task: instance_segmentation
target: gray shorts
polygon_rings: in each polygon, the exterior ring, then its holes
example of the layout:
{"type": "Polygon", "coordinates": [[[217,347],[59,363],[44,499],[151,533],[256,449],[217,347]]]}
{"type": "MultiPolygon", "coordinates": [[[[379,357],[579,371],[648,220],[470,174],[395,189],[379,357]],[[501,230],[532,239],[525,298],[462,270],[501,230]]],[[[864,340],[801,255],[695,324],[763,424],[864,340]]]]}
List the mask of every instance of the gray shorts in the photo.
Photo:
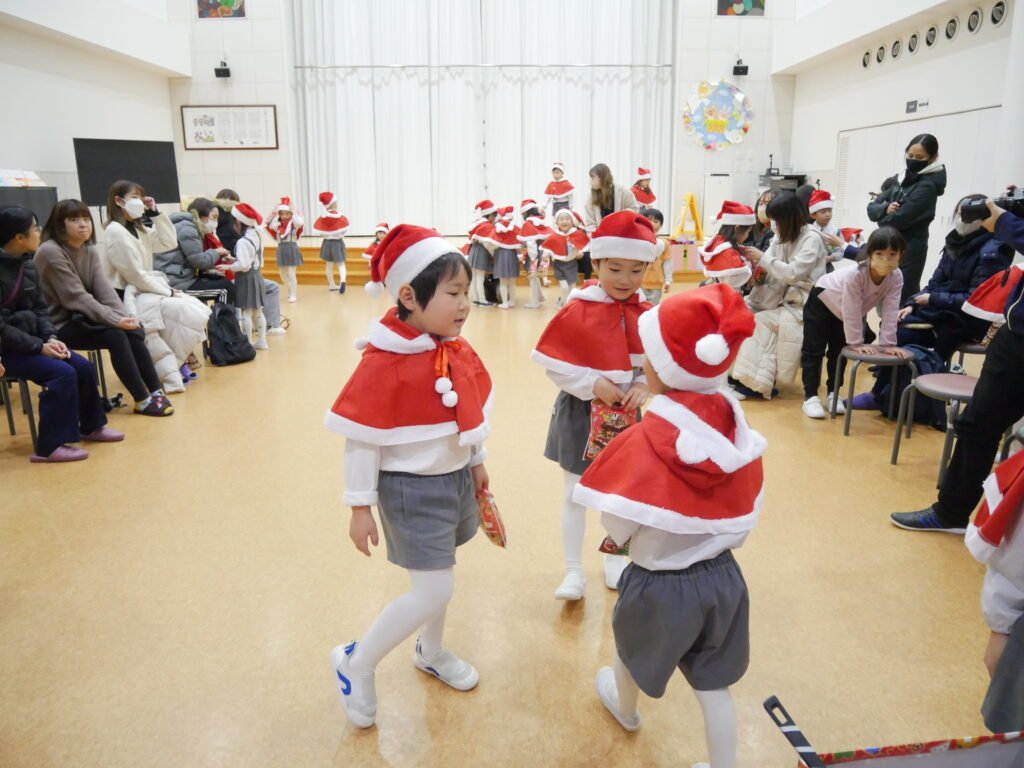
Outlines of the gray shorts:
{"type": "Polygon", "coordinates": [[[448,474],[431,476],[381,471],[378,480],[379,511],[386,543],[388,560],[401,567],[412,570],[441,570],[454,566],[456,548],[472,539],[479,527],[479,509],[475,494],[475,487],[470,468],[466,467],[448,474]]]}
{"type": "Polygon", "coordinates": [[[1004,733],[1024,730],[1024,615],[1017,620],[1012,629],[1005,649],[997,665],[982,707],[985,725],[995,733],[1004,733]]]}
{"type": "Polygon", "coordinates": [[[631,563],[623,573],[618,586],[618,600],[613,613],[613,625],[618,655],[642,691],[650,697],[661,698],[676,668],[680,670],[694,689],[704,691],[725,689],[741,679],[749,664],[749,597],[744,578],[730,550],[713,559],[701,562],[681,571],[650,571],[631,563]]]}

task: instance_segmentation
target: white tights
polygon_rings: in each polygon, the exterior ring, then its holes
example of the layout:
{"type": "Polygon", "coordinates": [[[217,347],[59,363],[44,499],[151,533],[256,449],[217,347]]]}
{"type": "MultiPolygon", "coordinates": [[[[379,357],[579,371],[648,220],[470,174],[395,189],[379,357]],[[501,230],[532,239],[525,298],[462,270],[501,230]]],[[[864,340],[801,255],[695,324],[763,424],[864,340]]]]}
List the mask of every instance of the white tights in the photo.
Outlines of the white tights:
{"type": "Polygon", "coordinates": [[[543,295],[541,287],[541,276],[535,273],[531,275],[529,280],[530,284],[530,303],[533,305],[539,305],[543,300],[543,295]]]}
{"type": "MultiPolygon", "coordinates": [[[[728,688],[712,691],[693,691],[702,709],[705,726],[705,733],[709,754],[711,768],[735,768],[736,764],[737,721],[735,706],[728,688]]],[[[639,694],[639,688],[617,654],[613,665],[620,713],[627,718],[636,714],[639,694]]]]}
{"type": "Polygon", "coordinates": [[[344,285],[347,281],[347,266],[345,262],[325,262],[325,271],[329,287],[332,289],[337,289],[339,285],[335,282],[334,273],[335,264],[337,266],[340,283],[344,285]]]}
{"type": "Polygon", "coordinates": [[[586,519],[586,507],[573,500],[573,491],[582,476],[563,470],[564,479],[562,521],[562,531],[564,552],[567,569],[577,569],[582,570],[582,554],[584,539],[586,519]]]}
{"type": "Polygon", "coordinates": [[[287,288],[289,298],[293,297],[297,295],[297,266],[282,266],[280,269],[281,274],[287,288]]]}
{"type": "Polygon", "coordinates": [[[386,606],[359,643],[349,666],[354,673],[364,674],[372,672],[383,658],[399,644],[420,628],[421,654],[427,659],[432,658],[441,648],[447,607],[453,595],[454,583],[453,569],[426,571],[408,570],[412,585],[411,591],[397,598],[386,606]]]}
{"type": "Polygon", "coordinates": [[[500,278],[500,286],[501,298],[504,303],[509,306],[515,306],[515,285],[516,279],[510,277],[508,278],[500,278]]]}
{"type": "Polygon", "coordinates": [[[559,280],[560,294],[560,299],[563,305],[566,301],[573,287],[568,281],[563,280],[559,280]]]}
{"type": "Polygon", "coordinates": [[[474,302],[482,303],[486,303],[486,296],[484,288],[484,283],[486,276],[486,272],[482,270],[474,269],[472,271],[471,298],[474,302]]]}
{"type": "Polygon", "coordinates": [[[257,308],[255,309],[245,309],[241,310],[241,321],[240,326],[243,333],[250,341],[254,341],[254,331],[255,333],[255,343],[266,342],[267,323],[262,309],[257,308]]]}

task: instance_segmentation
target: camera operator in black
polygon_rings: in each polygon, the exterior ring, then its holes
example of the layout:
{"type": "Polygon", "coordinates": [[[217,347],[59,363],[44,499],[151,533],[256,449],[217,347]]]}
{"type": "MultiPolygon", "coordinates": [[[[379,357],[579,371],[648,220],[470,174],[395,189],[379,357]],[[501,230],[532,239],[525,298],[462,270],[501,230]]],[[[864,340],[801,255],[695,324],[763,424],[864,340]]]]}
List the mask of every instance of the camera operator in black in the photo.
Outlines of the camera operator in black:
{"type": "Polygon", "coordinates": [[[929,134],[922,134],[911,139],[906,149],[906,172],[901,183],[878,195],[867,207],[867,216],[880,226],[892,226],[903,235],[907,243],[900,266],[904,280],[901,303],[906,305],[908,298],[920,292],[920,284],[927,256],[929,227],[935,216],[938,196],[944,194],[947,183],[946,169],[938,158],[939,147],[937,139],[929,134]]]}
{"type": "MultiPolygon", "coordinates": [[[[972,398],[956,422],[957,442],[949,465],[943,477],[937,502],[920,511],[891,514],[891,520],[896,526],[909,530],[943,532],[963,535],[973,512],[982,497],[983,483],[990,472],[1004,432],[1024,416],[1024,295],[1024,280],[1021,280],[1014,295],[1006,305],[1006,322],[995,335],[988,349],[980,376],[972,398]]],[[[1003,243],[1010,244],[1017,252],[1024,253],[1024,217],[1003,210],[991,200],[986,200],[990,215],[982,221],[982,226],[1003,243]]]]}

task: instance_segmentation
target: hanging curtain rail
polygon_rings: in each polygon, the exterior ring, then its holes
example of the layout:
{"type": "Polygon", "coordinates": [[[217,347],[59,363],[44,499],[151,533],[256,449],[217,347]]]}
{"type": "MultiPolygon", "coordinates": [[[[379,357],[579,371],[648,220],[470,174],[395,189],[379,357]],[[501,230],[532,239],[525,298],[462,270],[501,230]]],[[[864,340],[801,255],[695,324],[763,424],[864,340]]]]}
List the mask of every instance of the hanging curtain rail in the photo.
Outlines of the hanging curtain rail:
{"type": "Polygon", "coordinates": [[[429,64],[403,65],[294,65],[293,69],[310,70],[367,69],[399,70],[408,69],[466,69],[529,68],[533,69],[602,68],[659,69],[672,69],[673,64],[636,64],[626,63],[624,64],[447,64],[443,65],[429,64]]]}

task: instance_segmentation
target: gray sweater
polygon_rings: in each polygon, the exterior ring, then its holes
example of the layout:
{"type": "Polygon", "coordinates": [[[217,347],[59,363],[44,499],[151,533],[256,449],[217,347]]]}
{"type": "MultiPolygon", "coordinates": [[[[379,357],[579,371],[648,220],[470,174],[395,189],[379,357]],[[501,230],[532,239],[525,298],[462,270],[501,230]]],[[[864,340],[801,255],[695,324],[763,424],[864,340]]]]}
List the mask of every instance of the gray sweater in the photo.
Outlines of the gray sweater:
{"type": "Polygon", "coordinates": [[[177,248],[163,253],[154,253],[154,268],[165,274],[172,288],[180,290],[189,290],[198,277],[197,273],[213,269],[219,257],[215,249],[203,250],[203,238],[190,212],[172,212],[169,217],[174,227],[177,238],[177,248]]]}
{"type": "Polygon", "coordinates": [[[88,321],[101,325],[113,327],[122,319],[130,316],[108,278],[101,258],[95,246],[85,245],[78,249],[63,246],[52,239],[43,243],[33,257],[52,321],[58,329],[70,322],[72,312],[82,313],[88,321]]]}

